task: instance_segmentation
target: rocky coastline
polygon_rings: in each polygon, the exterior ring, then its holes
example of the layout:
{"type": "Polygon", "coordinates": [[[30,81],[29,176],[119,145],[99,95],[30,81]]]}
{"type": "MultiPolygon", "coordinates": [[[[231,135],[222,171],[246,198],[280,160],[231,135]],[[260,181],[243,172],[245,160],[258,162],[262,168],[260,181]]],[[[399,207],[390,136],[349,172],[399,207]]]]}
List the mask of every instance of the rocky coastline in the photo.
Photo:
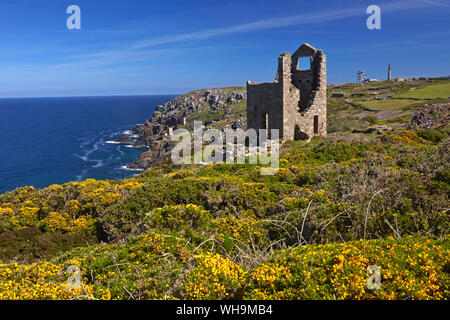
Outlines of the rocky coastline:
{"type": "Polygon", "coordinates": [[[128,134],[121,134],[114,142],[129,145],[133,147],[147,147],[148,149],[132,162],[125,166],[130,169],[140,169],[144,170],[170,157],[170,152],[173,146],[171,140],[171,136],[174,130],[181,128],[192,130],[194,120],[201,120],[206,129],[211,128],[223,130],[228,127],[241,128],[245,129],[246,125],[245,112],[246,114],[246,91],[244,87],[232,87],[228,88],[222,88],[194,91],[177,97],[163,105],[157,106],[151,118],[144,123],[131,130],[128,134]]]}

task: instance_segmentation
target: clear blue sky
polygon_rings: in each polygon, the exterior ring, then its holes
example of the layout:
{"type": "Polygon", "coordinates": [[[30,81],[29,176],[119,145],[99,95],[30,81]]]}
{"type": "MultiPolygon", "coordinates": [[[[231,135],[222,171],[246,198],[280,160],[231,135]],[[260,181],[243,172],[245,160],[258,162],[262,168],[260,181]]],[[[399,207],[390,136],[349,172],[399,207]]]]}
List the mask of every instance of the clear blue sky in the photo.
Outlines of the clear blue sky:
{"type": "Polygon", "coordinates": [[[364,69],[370,78],[385,79],[387,72],[387,64],[392,63],[393,77],[450,75],[450,0],[337,1],[333,0],[250,1],[244,0],[215,1],[177,0],[0,0],[0,97],[99,95],[168,94],[204,88],[245,85],[245,81],[271,82],[274,78],[279,54],[286,51],[294,52],[300,44],[306,42],[325,51],[328,61],[328,78],[330,83],[355,82],[357,70],[364,69]],[[366,26],[366,7],[374,3],[381,7],[382,30],[368,30],[366,26]],[[66,7],[76,3],[81,9],[81,30],[67,30],[66,25],[66,7]]]}

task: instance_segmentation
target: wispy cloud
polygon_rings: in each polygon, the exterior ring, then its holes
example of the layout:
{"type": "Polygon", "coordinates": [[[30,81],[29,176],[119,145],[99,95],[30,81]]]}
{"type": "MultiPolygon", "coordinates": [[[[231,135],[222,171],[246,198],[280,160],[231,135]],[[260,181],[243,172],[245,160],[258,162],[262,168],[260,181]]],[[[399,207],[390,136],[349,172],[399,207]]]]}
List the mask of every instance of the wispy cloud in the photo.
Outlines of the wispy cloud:
{"type": "MultiPolygon", "coordinates": [[[[125,74],[130,77],[143,75],[157,70],[160,65],[160,57],[172,59],[188,52],[198,50],[220,49],[220,45],[209,47],[190,42],[229,35],[271,30],[275,32],[290,32],[287,27],[303,25],[312,25],[357,17],[367,17],[365,6],[359,5],[342,9],[338,9],[309,13],[305,12],[300,14],[266,19],[223,27],[169,35],[163,37],[149,38],[142,37],[142,32],[133,32],[129,30],[84,30],[85,34],[94,33],[133,34],[134,38],[124,37],[116,37],[108,44],[104,42],[95,43],[84,40],[85,47],[79,46],[74,47],[58,45],[51,52],[58,52],[58,62],[46,59],[30,64],[17,64],[12,61],[6,61],[0,62],[0,70],[4,80],[0,80],[2,87],[15,84],[46,81],[50,83],[61,81],[69,77],[76,77],[81,82],[86,79],[102,77],[109,79],[113,77],[125,74]],[[169,49],[176,46],[163,46],[166,44],[176,44],[177,49],[169,49]],[[146,63],[135,64],[142,61],[146,63]]],[[[430,7],[438,7],[441,11],[450,6],[440,2],[444,0],[399,0],[379,3],[383,14],[430,7]]],[[[387,43],[381,44],[390,49],[390,45],[415,46],[419,38],[415,34],[413,39],[403,39],[403,42],[387,43]]],[[[43,45],[41,51],[49,50],[43,45]]],[[[429,33],[425,38],[429,40],[429,33]]],[[[330,32],[338,32],[337,29],[330,32]]]]}
{"type": "Polygon", "coordinates": [[[157,61],[151,58],[156,58],[161,56],[168,57],[182,53],[207,50],[213,47],[203,46],[201,47],[191,47],[178,49],[177,51],[170,49],[155,49],[134,51],[132,50],[115,50],[85,54],[73,55],[68,56],[67,62],[63,63],[44,64],[40,63],[36,64],[18,65],[8,64],[0,64],[0,73],[10,75],[7,81],[24,81],[28,79],[54,79],[58,78],[62,79],[66,78],[69,73],[72,77],[76,75],[85,75],[94,76],[98,73],[104,74],[106,71],[111,72],[122,72],[125,70],[136,70],[145,71],[145,68],[151,67],[155,67],[155,63],[151,64],[142,65],[123,66],[134,62],[146,62],[157,61]]]}
{"type": "MultiPolygon", "coordinates": [[[[52,68],[57,69],[75,66],[78,67],[94,67],[126,62],[145,60],[158,55],[163,54],[181,53],[194,50],[205,49],[200,47],[180,49],[175,50],[171,49],[158,49],[144,50],[148,48],[170,43],[185,42],[192,40],[201,40],[229,34],[244,33],[253,32],[299,25],[320,23],[366,15],[366,7],[361,6],[343,9],[323,11],[314,13],[305,13],[283,17],[266,19],[222,28],[213,28],[189,33],[185,33],[163,37],[150,39],[138,40],[126,45],[121,48],[68,56],[69,61],[66,63],[53,65],[52,68]]],[[[383,13],[387,13],[392,12],[439,5],[435,1],[421,0],[404,0],[400,1],[379,4],[383,13]]]]}
{"type": "MultiPolygon", "coordinates": [[[[353,7],[339,10],[332,10],[315,13],[307,13],[296,15],[277,18],[267,19],[239,25],[221,28],[208,29],[196,32],[179,34],[160,38],[143,40],[136,43],[131,47],[137,49],[164,44],[192,40],[201,40],[223,35],[259,31],[270,29],[281,28],[296,25],[312,24],[326,22],[359,16],[366,15],[366,7],[353,7]]],[[[383,4],[379,4],[383,13],[388,13],[398,11],[421,8],[439,4],[432,1],[418,1],[410,0],[408,1],[400,1],[383,4]]]]}
{"type": "Polygon", "coordinates": [[[420,0],[424,3],[426,3],[432,5],[444,7],[450,8],[450,4],[447,4],[435,1],[425,0],[420,0]]]}
{"type": "MultiPolygon", "coordinates": [[[[170,49],[160,49],[138,50],[133,50],[128,48],[115,50],[82,54],[72,55],[69,57],[75,61],[77,67],[83,66],[88,67],[92,67],[100,65],[104,65],[127,62],[135,62],[148,60],[150,58],[154,57],[165,56],[203,50],[207,50],[213,48],[212,46],[201,46],[197,47],[190,47],[180,48],[176,50],[170,49]]],[[[65,63],[61,64],[53,65],[53,68],[62,68],[73,64],[71,63],[65,63]]]]}
{"type": "MultiPolygon", "coordinates": [[[[297,25],[312,24],[320,23],[366,15],[366,8],[362,6],[343,9],[301,14],[277,18],[265,19],[248,23],[221,28],[213,28],[189,33],[185,33],[158,38],[139,40],[132,43],[119,49],[114,49],[107,51],[89,53],[70,57],[78,61],[71,63],[53,66],[59,68],[74,65],[88,67],[92,67],[100,65],[113,64],[119,62],[143,60],[159,54],[178,53],[188,50],[195,50],[195,48],[179,49],[175,50],[167,49],[159,49],[145,50],[145,49],[165,44],[184,42],[195,40],[202,40],[229,34],[246,33],[286,27],[297,25]]],[[[435,5],[427,1],[397,1],[384,4],[380,4],[383,13],[386,13],[435,5]]]]}

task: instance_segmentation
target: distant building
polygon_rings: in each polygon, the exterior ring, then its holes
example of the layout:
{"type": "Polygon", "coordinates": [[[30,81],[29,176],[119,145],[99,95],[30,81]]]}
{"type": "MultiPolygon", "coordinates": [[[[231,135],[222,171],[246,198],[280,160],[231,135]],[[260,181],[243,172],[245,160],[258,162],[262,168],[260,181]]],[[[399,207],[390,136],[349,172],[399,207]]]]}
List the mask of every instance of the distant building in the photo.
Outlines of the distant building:
{"type": "Polygon", "coordinates": [[[362,81],[362,82],[366,83],[367,82],[377,82],[380,80],[376,79],[367,78],[362,81]]]}
{"type": "Polygon", "coordinates": [[[360,69],[357,73],[357,82],[363,82],[366,78],[365,71],[361,70],[360,69]]]}

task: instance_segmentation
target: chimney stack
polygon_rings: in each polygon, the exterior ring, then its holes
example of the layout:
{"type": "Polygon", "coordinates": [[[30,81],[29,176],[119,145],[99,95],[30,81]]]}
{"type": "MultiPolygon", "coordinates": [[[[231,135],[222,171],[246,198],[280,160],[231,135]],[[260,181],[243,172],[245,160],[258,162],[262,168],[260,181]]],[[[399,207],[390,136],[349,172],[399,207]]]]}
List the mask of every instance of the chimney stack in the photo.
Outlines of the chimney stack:
{"type": "Polygon", "coordinates": [[[391,66],[389,63],[388,72],[388,80],[387,78],[388,81],[391,80],[391,66]]]}

